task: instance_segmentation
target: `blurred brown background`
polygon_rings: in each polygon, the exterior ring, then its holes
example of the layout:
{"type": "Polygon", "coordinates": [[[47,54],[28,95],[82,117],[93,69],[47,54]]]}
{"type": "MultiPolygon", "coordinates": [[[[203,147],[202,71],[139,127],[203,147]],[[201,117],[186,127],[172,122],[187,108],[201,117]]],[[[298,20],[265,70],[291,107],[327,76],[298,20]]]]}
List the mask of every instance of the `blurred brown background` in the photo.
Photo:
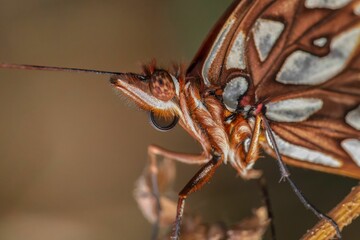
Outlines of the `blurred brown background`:
{"type": "MultiPolygon", "coordinates": [[[[78,74],[7,70],[0,71],[0,240],[45,240],[149,239],[151,227],[142,216],[137,207],[132,194],[134,183],[146,163],[147,144],[154,143],[176,151],[199,152],[199,146],[179,127],[168,133],[157,132],[148,124],[147,115],[126,103],[114,93],[106,77],[87,74],[78,74]]],[[[139,71],[141,63],[148,62],[155,56],[161,66],[168,66],[173,62],[189,62],[212,25],[231,1],[201,0],[157,1],[141,0],[92,0],[0,0],[0,62],[22,63],[98,69],[114,71],[139,71]]],[[[235,176],[235,171],[228,166],[224,166],[217,173],[211,183],[200,192],[193,194],[188,200],[187,209],[203,214],[209,222],[221,220],[230,223],[249,215],[252,208],[259,206],[260,198],[255,183],[243,181],[235,176]]],[[[273,160],[263,159],[255,166],[265,170],[273,205],[278,239],[297,239],[318,220],[301,205],[286,183],[278,184],[279,172],[273,160]]],[[[349,192],[351,187],[357,184],[355,180],[299,169],[291,168],[295,180],[308,198],[321,210],[328,211],[349,192]]],[[[198,167],[179,165],[176,190],[180,190],[196,171],[198,167]]],[[[344,239],[359,239],[359,220],[344,231],[344,239]]]]}

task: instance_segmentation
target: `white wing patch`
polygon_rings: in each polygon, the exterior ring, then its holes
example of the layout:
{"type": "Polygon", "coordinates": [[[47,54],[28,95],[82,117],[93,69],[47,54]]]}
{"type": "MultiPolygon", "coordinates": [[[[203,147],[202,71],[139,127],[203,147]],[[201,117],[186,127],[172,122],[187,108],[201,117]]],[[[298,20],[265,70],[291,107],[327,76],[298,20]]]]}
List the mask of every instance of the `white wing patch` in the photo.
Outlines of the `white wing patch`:
{"type": "Polygon", "coordinates": [[[230,51],[227,57],[226,64],[226,68],[229,69],[233,68],[244,69],[246,68],[245,57],[245,35],[241,30],[237,35],[233,43],[232,44],[230,51]]]}
{"type": "Polygon", "coordinates": [[[350,156],[359,167],[360,167],[360,140],[356,139],[346,139],[341,142],[341,145],[343,148],[350,156]]]}
{"type": "Polygon", "coordinates": [[[323,83],[335,76],[343,70],[352,56],[352,54],[359,44],[360,36],[360,25],[351,29],[333,38],[333,39],[330,45],[330,53],[326,56],[322,57],[318,57],[306,52],[299,50],[294,52],[287,58],[277,76],[276,81],[286,84],[293,84],[298,85],[302,84],[307,85],[315,85],[323,83]]]}
{"type": "MultiPolygon", "coordinates": [[[[300,146],[292,144],[288,142],[281,138],[273,132],[274,137],[278,148],[281,154],[285,156],[287,156],[297,160],[310,162],[315,164],[319,164],[331,167],[337,168],[342,166],[342,163],[339,161],[330,156],[320,152],[300,146]]],[[[273,148],[273,147],[266,131],[266,133],[267,141],[271,148],[273,148]]]]}
{"type": "Polygon", "coordinates": [[[244,95],[248,88],[248,84],[247,80],[243,77],[236,77],[227,83],[223,93],[223,101],[227,109],[232,112],[236,110],[238,103],[239,98],[243,95],[244,95]]]}
{"type": "Polygon", "coordinates": [[[265,19],[261,19],[261,18],[256,21],[255,25],[252,30],[254,36],[254,40],[257,51],[259,55],[260,60],[263,61],[267,58],[271,50],[280,36],[284,29],[284,24],[281,22],[265,19]]]}
{"type": "Polygon", "coordinates": [[[317,39],[316,38],[313,42],[314,45],[319,47],[323,47],[325,46],[327,42],[327,38],[323,37],[317,39]]]}
{"type": "Polygon", "coordinates": [[[353,11],[355,15],[360,16],[360,3],[356,4],[353,11]]]}
{"type": "Polygon", "coordinates": [[[346,115],[345,119],[346,123],[357,130],[360,130],[360,104],[357,108],[351,111],[346,115]]]}
{"type": "Polygon", "coordinates": [[[266,104],[266,117],[273,121],[280,122],[299,122],[307,120],[311,115],[315,113],[322,108],[324,102],[320,99],[312,98],[297,98],[293,99],[289,99],[277,102],[273,102],[266,104]]]}
{"type": "Polygon", "coordinates": [[[305,6],[308,8],[324,8],[333,9],[338,9],[343,7],[347,4],[351,2],[351,0],[306,0],[305,2],[305,6]]]}
{"type": "Polygon", "coordinates": [[[235,21],[235,19],[232,19],[228,21],[221,30],[208,55],[202,69],[202,74],[204,81],[204,82],[208,87],[210,84],[210,82],[208,78],[208,73],[211,66],[217,54],[228,34],[231,28],[235,21]]]}

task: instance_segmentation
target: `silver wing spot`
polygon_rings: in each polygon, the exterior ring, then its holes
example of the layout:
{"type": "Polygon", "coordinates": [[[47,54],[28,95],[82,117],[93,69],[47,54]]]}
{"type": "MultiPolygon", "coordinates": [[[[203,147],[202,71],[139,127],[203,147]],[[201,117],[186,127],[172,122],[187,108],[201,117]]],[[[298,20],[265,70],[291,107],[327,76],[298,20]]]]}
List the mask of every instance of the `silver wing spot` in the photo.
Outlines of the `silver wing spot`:
{"type": "Polygon", "coordinates": [[[360,3],[356,4],[353,11],[355,15],[360,16],[360,3]]]}
{"type": "MultiPolygon", "coordinates": [[[[334,158],[321,152],[320,152],[300,146],[296,145],[293,144],[284,140],[274,133],[273,132],[277,146],[279,150],[282,155],[290,157],[297,160],[310,162],[316,164],[337,168],[342,166],[342,163],[334,158]]],[[[267,141],[271,148],[273,148],[273,147],[266,131],[266,133],[267,141]]]]}
{"type": "Polygon", "coordinates": [[[298,85],[302,84],[307,85],[315,85],[323,83],[334,77],[344,69],[351,58],[353,53],[359,45],[360,35],[360,25],[351,29],[335,37],[330,44],[330,53],[326,56],[322,57],[318,57],[306,52],[299,50],[294,52],[287,58],[276,77],[276,81],[286,84],[293,84],[298,85]]]}
{"type": "Polygon", "coordinates": [[[266,107],[266,117],[273,121],[280,122],[299,122],[307,120],[309,117],[321,109],[323,105],[323,101],[321,99],[311,98],[296,98],[292,99],[283,100],[278,102],[271,102],[265,105],[266,107]]]}
{"type": "Polygon", "coordinates": [[[305,3],[305,7],[313,9],[314,8],[326,8],[335,10],[343,7],[352,1],[350,0],[306,0],[305,3]]]}
{"type": "Polygon", "coordinates": [[[246,68],[245,59],[245,36],[244,34],[241,30],[237,35],[233,43],[232,44],[230,51],[227,57],[226,64],[226,68],[229,69],[233,68],[244,69],[246,68]]]}
{"type": "Polygon", "coordinates": [[[223,102],[228,110],[232,112],[236,110],[238,103],[239,98],[246,93],[246,92],[248,88],[248,84],[247,80],[243,77],[236,77],[227,83],[224,89],[223,94],[223,102]]]}
{"type": "Polygon", "coordinates": [[[358,166],[360,167],[360,140],[356,139],[345,139],[347,140],[343,140],[341,143],[342,148],[346,151],[358,166]]]}
{"type": "Polygon", "coordinates": [[[323,47],[325,46],[327,42],[327,38],[323,37],[316,39],[313,41],[313,44],[318,47],[323,47]]]}
{"type": "Polygon", "coordinates": [[[254,40],[257,51],[259,55],[260,60],[263,62],[268,56],[271,50],[280,36],[284,29],[284,24],[281,22],[265,19],[261,19],[261,18],[256,21],[256,22],[252,30],[254,36],[254,40]]]}
{"type": "Polygon", "coordinates": [[[360,104],[358,107],[351,111],[347,113],[347,114],[345,118],[346,123],[357,130],[360,130],[360,104]]]}
{"type": "Polygon", "coordinates": [[[235,19],[233,18],[227,22],[221,30],[208,55],[202,69],[202,74],[204,81],[205,85],[208,86],[211,84],[208,78],[208,74],[212,64],[217,54],[228,34],[231,28],[235,21],[235,19]]]}

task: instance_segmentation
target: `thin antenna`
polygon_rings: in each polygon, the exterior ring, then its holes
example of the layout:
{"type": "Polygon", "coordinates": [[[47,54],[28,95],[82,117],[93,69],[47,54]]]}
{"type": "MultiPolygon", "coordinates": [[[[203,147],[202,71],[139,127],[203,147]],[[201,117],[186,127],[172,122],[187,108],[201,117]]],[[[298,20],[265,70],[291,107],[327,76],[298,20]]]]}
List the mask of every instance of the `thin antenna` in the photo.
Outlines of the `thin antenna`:
{"type": "Polygon", "coordinates": [[[0,63],[0,68],[14,69],[27,70],[34,70],[53,71],[67,72],[86,73],[92,73],[106,75],[120,75],[125,74],[120,72],[102,71],[90,69],[73,68],[59,67],[46,66],[32,65],[20,64],[16,64],[0,63]]]}

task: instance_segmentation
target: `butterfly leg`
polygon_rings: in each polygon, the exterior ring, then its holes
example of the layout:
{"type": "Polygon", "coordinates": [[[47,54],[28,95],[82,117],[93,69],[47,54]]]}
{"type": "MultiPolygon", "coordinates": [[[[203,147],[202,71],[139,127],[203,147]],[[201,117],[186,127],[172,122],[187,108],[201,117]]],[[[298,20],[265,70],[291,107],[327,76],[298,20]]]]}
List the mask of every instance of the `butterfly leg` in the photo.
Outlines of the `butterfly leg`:
{"type": "Polygon", "coordinates": [[[151,239],[157,239],[159,231],[160,218],[161,208],[160,199],[160,195],[158,183],[158,168],[157,157],[161,157],[189,164],[203,164],[209,162],[209,157],[204,153],[200,155],[186,154],[182,153],[178,153],[170,151],[155,145],[150,145],[148,148],[148,153],[150,164],[150,173],[152,188],[152,193],[155,199],[156,203],[156,219],[154,223],[152,232],[151,239]]]}
{"type": "Polygon", "coordinates": [[[219,156],[214,156],[205,164],[201,168],[194,176],[185,186],[181,191],[178,198],[177,213],[173,231],[171,239],[175,240],[179,239],[181,221],[183,216],[185,201],[188,195],[200,189],[204,184],[208,182],[213,175],[216,169],[222,164],[223,158],[219,156]]]}
{"type": "Polygon", "coordinates": [[[261,126],[261,122],[262,120],[260,116],[257,116],[255,122],[254,130],[253,131],[250,145],[246,156],[245,161],[246,164],[250,164],[257,160],[259,157],[259,141],[261,126]]]}
{"type": "MultiPolygon", "coordinates": [[[[259,140],[261,132],[261,125],[262,119],[260,115],[259,114],[256,118],[251,140],[247,154],[245,158],[245,162],[246,164],[250,164],[257,160],[259,157],[259,140]]],[[[273,220],[272,208],[271,205],[268,191],[265,178],[261,171],[258,172],[260,173],[256,173],[255,176],[259,186],[259,188],[261,191],[262,197],[265,205],[267,209],[267,213],[270,220],[271,239],[275,240],[276,238],[275,228],[273,220]]],[[[255,171],[259,171],[257,170],[252,170],[255,171]]]]}
{"type": "Polygon", "coordinates": [[[272,145],[275,152],[277,161],[280,168],[281,174],[282,175],[280,181],[287,181],[299,199],[305,207],[306,208],[312,211],[319,219],[328,221],[331,225],[335,228],[337,237],[338,239],[342,239],[339,227],[337,223],[331,218],[325,214],[322,213],[311,204],[305,197],[290,177],[290,174],[288,169],[283,161],[280,153],[278,148],[269,123],[265,116],[262,116],[262,121],[264,122],[265,130],[266,131],[268,135],[272,145]]]}
{"type": "MultiPolygon", "coordinates": [[[[329,213],[329,215],[333,216],[337,221],[340,227],[343,229],[348,225],[350,225],[356,218],[360,217],[360,185],[359,185],[352,188],[350,193],[339,203],[329,213]]],[[[320,239],[325,236],[328,238],[332,237],[335,234],[333,228],[332,230],[327,221],[319,221],[313,228],[305,233],[301,239],[302,240],[311,240],[320,239]]]]}

